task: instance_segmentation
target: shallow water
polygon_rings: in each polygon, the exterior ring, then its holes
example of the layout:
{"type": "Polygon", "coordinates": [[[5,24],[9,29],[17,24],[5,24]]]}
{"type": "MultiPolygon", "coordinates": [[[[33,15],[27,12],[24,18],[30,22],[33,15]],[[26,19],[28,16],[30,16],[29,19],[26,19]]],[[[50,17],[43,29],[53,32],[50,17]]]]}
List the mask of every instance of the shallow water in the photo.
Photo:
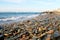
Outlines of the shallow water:
{"type": "Polygon", "coordinates": [[[39,12],[0,12],[0,23],[10,22],[15,21],[25,20],[26,19],[35,17],[39,15],[39,12]]]}

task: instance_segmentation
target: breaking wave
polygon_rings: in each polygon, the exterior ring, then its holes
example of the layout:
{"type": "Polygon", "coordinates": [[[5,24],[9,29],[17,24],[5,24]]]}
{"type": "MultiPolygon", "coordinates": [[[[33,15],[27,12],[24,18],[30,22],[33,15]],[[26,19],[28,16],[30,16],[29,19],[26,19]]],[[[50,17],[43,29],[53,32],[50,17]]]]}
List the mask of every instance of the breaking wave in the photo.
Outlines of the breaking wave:
{"type": "Polygon", "coordinates": [[[0,18],[0,21],[4,21],[2,22],[7,21],[11,21],[22,20],[32,18],[38,16],[38,13],[37,15],[33,15],[27,16],[17,16],[16,18],[16,16],[4,18],[5,17],[0,18]]]}

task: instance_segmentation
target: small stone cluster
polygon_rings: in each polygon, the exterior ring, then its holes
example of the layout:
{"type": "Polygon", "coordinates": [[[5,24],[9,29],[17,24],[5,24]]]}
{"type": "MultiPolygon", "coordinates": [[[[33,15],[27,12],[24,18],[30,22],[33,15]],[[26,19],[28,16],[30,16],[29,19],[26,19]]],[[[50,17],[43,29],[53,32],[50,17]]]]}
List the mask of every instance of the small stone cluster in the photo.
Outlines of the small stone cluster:
{"type": "Polygon", "coordinates": [[[56,15],[53,15],[53,14],[46,14],[45,16],[43,15],[43,17],[45,17],[44,19],[41,19],[42,17],[40,17],[39,16],[30,20],[26,20],[22,22],[14,23],[13,24],[8,24],[9,25],[6,24],[2,26],[4,27],[4,30],[3,31],[4,31],[4,34],[3,34],[4,35],[4,40],[60,40],[55,37],[60,37],[60,19],[56,15]],[[47,15],[47,17],[45,17],[47,15]],[[39,17],[39,18],[38,17],[39,17]]]}

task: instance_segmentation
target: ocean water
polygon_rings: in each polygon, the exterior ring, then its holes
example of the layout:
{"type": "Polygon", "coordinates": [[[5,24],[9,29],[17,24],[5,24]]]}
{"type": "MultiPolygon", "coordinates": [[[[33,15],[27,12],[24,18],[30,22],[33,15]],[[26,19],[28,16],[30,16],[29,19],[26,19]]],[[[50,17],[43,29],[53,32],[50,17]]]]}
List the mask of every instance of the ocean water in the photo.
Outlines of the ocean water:
{"type": "Polygon", "coordinates": [[[28,19],[38,16],[40,13],[38,12],[0,12],[0,23],[12,22],[25,20],[28,19]]]}

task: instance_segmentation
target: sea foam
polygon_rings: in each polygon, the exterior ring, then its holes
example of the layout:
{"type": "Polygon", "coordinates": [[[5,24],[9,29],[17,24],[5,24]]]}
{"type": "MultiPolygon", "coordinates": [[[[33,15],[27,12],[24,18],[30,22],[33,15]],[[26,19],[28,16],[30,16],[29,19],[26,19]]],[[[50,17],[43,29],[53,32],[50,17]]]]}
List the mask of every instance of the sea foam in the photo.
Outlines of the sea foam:
{"type": "Polygon", "coordinates": [[[4,18],[0,18],[0,21],[11,21],[22,20],[32,18],[38,16],[38,14],[34,15],[32,15],[26,16],[16,16],[4,18]]]}

